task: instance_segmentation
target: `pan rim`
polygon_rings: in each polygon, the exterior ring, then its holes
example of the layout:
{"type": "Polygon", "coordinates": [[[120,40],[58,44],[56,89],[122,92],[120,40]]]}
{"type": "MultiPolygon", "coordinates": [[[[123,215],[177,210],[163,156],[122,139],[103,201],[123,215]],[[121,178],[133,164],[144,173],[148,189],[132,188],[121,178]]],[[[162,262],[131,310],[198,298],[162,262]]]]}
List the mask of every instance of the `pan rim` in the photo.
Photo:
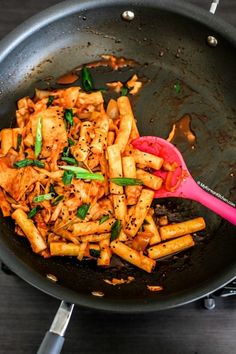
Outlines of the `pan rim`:
{"type": "MultiPolygon", "coordinates": [[[[64,17],[74,14],[74,13],[87,11],[92,8],[101,7],[121,6],[125,9],[132,9],[136,7],[154,7],[169,11],[183,16],[205,25],[214,32],[219,33],[233,45],[236,46],[236,29],[231,25],[204,10],[180,0],[147,0],[143,3],[133,0],[99,0],[83,0],[78,3],[76,0],[64,1],[45,10],[25,21],[2,40],[0,42],[0,63],[22,42],[40,29],[64,17]]],[[[66,288],[67,295],[64,299],[64,287],[58,284],[52,283],[47,279],[28,266],[11,251],[0,238],[0,259],[13,271],[21,278],[31,285],[49,295],[85,307],[101,310],[130,313],[155,311],[167,309],[187,304],[215,291],[223,286],[235,278],[235,267],[232,266],[227,272],[227,274],[223,274],[209,284],[201,287],[194,291],[188,290],[182,294],[178,294],[177,299],[169,299],[161,301],[148,299],[142,303],[129,300],[112,300],[104,298],[98,298],[91,295],[81,295],[70,289],[66,288]]]]}
{"type": "Polygon", "coordinates": [[[212,286],[210,290],[207,282],[201,287],[194,291],[189,290],[180,294],[177,294],[176,299],[170,299],[162,301],[158,301],[157,299],[147,299],[143,301],[123,300],[112,300],[105,297],[98,297],[91,295],[81,295],[70,289],[66,288],[66,298],[64,295],[64,288],[62,285],[52,282],[29,267],[22,261],[14,256],[10,250],[6,247],[2,248],[2,242],[0,237],[1,250],[0,255],[1,261],[5,264],[18,276],[30,285],[46,294],[58,299],[63,300],[67,302],[72,303],[84,308],[90,308],[97,310],[107,311],[117,313],[139,313],[165,310],[182,306],[200,299],[218,290],[236,278],[234,266],[230,270],[227,274],[228,278],[224,275],[218,276],[211,282],[212,286]],[[11,263],[12,256],[14,261],[11,263]]]}
{"type": "Polygon", "coordinates": [[[188,4],[185,0],[146,0],[143,5],[141,1],[131,0],[98,0],[81,0],[79,3],[75,0],[66,0],[48,8],[31,17],[18,26],[0,41],[0,62],[18,45],[30,35],[51,23],[64,17],[71,15],[80,11],[87,11],[90,9],[100,7],[123,6],[132,10],[132,7],[154,7],[184,16],[207,26],[213,30],[218,32],[236,46],[236,28],[222,19],[212,14],[208,11],[200,8],[192,4],[188,4]]]}

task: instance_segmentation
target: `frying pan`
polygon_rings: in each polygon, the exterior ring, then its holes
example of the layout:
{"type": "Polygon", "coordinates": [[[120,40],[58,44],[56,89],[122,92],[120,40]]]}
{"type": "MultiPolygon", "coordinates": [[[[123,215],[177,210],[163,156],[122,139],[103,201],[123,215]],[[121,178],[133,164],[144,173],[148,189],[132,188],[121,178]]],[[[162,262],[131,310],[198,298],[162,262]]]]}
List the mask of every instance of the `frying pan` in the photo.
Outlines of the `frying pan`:
{"type": "MultiPolygon", "coordinates": [[[[95,85],[100,88],[107,81],[119,80],[126,81],[134,72],[144,80],[144,86],[140,95],[133,100],[134,109],[141,135],[158,135],[166,139],[173,123],[187,113],[191,116],[191,127],[197,138],[194,150],[184,141],[179,141],[178,145],[193,176],[235,203],[235,159],[236,131],[235,127],[236,73],[235,69],[236,47],[236,32],[234,28],[207,12],[181,1],[167,0],[126,1],[122,0],[78,1],[73,0],[61,3],[30,19],[9,35],[0,43],[0,129],[14,124],[15,101],[26,95],[33,95],[35,87],[55,87],[55,79],[79,65],[99,59],[102,54],[110,54],[135,59],[140,65],[114,72],[106,68],[94,70],[95,85]],[[173,87],[178,82],[182,90],[177,94],[173,87]],[[126,11],[132,11],[133,16],[122,15],[126,11]]],[[[207,224],[207,231],[199,235],[196,247],[173,258],[158,262],[157,268],[152,275],[121,263],[115,267],[99,270],[93,262],[77,262],[69,258],[44,259],[33,253],[25,240],[15,235],[13,221],[0,217],[0,257],[13,271],[30,284],[55,297],[83,306],[105,310],[129,312],[153,311],[174,307],[194,300],[217,289],[234,278],[236,273],[236,242],[235,227],[196,203],[180,199],[158,200],[157,213],[167,213],[172,221],[203,215],[207,224]],[[134,282],[118,287],[111,286],[102,280],[114,278],[127,278],[128,274],[136,277],[134,282]],[[164,290],[158,293],[147,291],[147,285],[162,285],[164,290]],[[104,292],[104,297],[92,296],[93,291],[104,292]],[[53,275],[57,282],[52,282],[49,274],[53,275]]]]}

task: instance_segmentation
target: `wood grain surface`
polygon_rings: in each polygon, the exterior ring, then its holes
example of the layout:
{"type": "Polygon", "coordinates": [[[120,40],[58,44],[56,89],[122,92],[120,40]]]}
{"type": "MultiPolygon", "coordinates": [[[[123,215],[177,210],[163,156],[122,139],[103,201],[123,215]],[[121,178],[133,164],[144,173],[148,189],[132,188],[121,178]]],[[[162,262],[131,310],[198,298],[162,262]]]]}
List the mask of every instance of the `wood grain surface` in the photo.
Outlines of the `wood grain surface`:
{"type": "MultiPolygon", "coordinates": [[[[217,298],[217,306],[215,310],[209,311],[204,309],[201,301],[178,308],[157,313],[151,313],[139,315],[129,315],[107,313],[75,308],[67,333],[63,353],[71,354],[76,353],[84,354],[101,353],[124,354],[128,353],[145,354],[151,353],[164,354],[236,354],[236,297],[222,300],[217,298]]],[[[36,352],[45,332],[49,327],[59,304],[59,301],[48,296],[35,289],[17,277],[0,272],[0,354],[31,354],[36,352]]],[[[0,0],[0,39],[26,19],[36,13],[60,1],[54,0],[0,0]]],[[[216,14],[236,26],[236,0],[222,0],[216,14]]],[[[197,5],[208,9],[211,2],[207,0],[191,1],[197,5]]]]}

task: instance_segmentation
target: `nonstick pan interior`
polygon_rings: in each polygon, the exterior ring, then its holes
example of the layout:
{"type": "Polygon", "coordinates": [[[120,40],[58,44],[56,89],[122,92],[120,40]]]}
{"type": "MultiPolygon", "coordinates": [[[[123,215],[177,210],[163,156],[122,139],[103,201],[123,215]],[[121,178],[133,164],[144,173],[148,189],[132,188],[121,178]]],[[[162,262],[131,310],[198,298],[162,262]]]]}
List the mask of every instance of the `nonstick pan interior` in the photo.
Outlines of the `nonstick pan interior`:
{"type": "MultiPolygon", "coordinates": [[[[128,6],[122,1],[76,3],[76,1],[68,1],[33,20],[3,43],[0,58],[0,122],[1,128],[14,124],[15,101],[26,95],[32,96],[35,87],[47,88],[55,85],[55,78],[81,64],[99,59],[103,53],[135,59],[140,65],[116,72],[106,69],[94,69],[95,86],[100,87],[107,81],[119,80],[126,81],[134,72],[143,79],[144,86],[140,94],[132,100],[141,135],[156,135],[166,138],[173,124],[185,114],[189,114],[191,118],[191,127],[197,138],[194,149],[183,140],[177,143],[194,177],[229,199],[235,202],[235,152],[236,138],[234,102],[236,98],[235,47],[236,35],[232,28],[192,7],[169,1],[147,1],[140,6],[131,1],[128,6]],[[121,16],[124,10],[134,10],[135,18],[130,22],[124,21],[121,16]],[[213,48],[206,43],[208,35],[215,35],[219,44],[213,48]],[[177,82],[181,88],[178,94],[174,88],[177,82]],[[16,38],[22,37],[14,48],[16,38]]],[[[13,223],[9,220],[1,218],[0,256],[8,266],[29,282],[52,295],[86,306],[112,310],[137,311],[166,308],[182,304],[208,293],[234,277],[236,269],[235,251],[236,247],[235,227],[224,221],[197,203],[179,199],[157,201],[173,219],[204,216],[207,224],[207,231],[199,234],[196,247],[173,258],[158,262],[156,271],[152,274],[147,274],[130,266],[126,267],[119,261],[116,268],[98,269],[93,262],[81,263],[68,258],[43,259],[33,253],[25,240],[16,236],[13,231],[13,223]],[[105,283],[102,279],[125,278],[130,275],[135,277],[135,282],[114,287],[105,283]],[[146,285],[163,285],[164,291],[156,293],[148,292],[146,285]],[[56,285],[45,277],[50,273],[58,278],[56,285]],[[102,291],[105,295],[100,298],[92,296],[91,291],[102,291]]]]}

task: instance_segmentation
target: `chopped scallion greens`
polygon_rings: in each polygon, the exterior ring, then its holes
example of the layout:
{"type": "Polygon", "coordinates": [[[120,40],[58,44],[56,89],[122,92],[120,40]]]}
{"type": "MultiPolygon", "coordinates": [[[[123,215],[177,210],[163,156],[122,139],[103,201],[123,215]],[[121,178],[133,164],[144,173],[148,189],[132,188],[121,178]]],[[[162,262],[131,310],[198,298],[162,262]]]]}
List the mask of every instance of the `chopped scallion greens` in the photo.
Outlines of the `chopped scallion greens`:
{"type": "Polygon", "coordinates": [[[63,152],[63,157],[69,157],[70,153],[70,148],[71,147],[68,146],[64,147],[63,152]]]}
{"type": "Polygon", "coordinates": [[[177,94],[180,93],[181,89],[180,83],[177,82],[174,86],[175,91],[177,94]]]}
{"type": "Polygon", "coordinates": [[[49,192],[54,194],[54,196],[57,196],[57,194],[55,190],[54,186],[51,182],[50,184],[49,188],[49,192]]]}
{"type": "Polygon", "coordinates": [[[50,200],[54,198],[54,194],[52,193],[47,193],[49,194],[39,195],[33,198],[33,202],[37,203],[38,202],[42,202],[48,200],[50,200]]]}
{"type": "Polygon", "coordinates": [[[75,177],[78,179],[94,180],[103,181],[104,181],[104,176],[101,174],[97,173],[93,173],[77,172],[79,173],[75,173],[75,177]]]}
{"type": "Polygon", "coordinates": [[[55,98],[56,97],[51,95],[48,97],[47,108],[52,105],[53,102],[55,98]]]}
{"type": "Polygon", "coordinates": [[[40,155],[42,147],[42,118],[43,117],[39,116],[37,122],[36,130],[35,147],[35,156],[36,158],[40,155]]]}
{"type": "Polygon", "coordinates": [[[74,172],[69,170],[70,171],[65,171],[62,178],[64,185],[70,185],[72,182],[72,180],[74,176],[74,172]]]}
{"type": "Polygon", "coordinates": [[[51,203],[52,206],[56,206],[60,201],[64,199],[64,195],[58,195],[51,203]]]}
{"type": "Polygon", "coordinates": [[[128,88],[126,87],[122,87],[121,90],[121,96],[127,96],[128,92],[128,88]]]}
{"type": "Polygon", "coordinates": [[[109,215],[105,215],[100,219],[99,224],[101,224],[108,220],[109,219],[109,215]]]}
{"type": "Polygon", "coordinates": [[[40,168],[44,168],[44,163],[38,160],[26,159],[22,160],[20,160],[15,162],[13,165],[13,166],[17,168],[21,168],[32,165],[40,168]]]}
{"type": "Polygon", "coordinates": [[[83,204],[78,208],[76,216],[77,215],[80,219],[84,220],[87,214],[90,207],[90,204],[83,204]]]}
{"type": "Polygon", "coordinates": [[[88,170],[85,169],[78,166],[61,166],[59,167],[65,170],[71,171],[75,173],[81,173],[79,172],[88,173],[88,170]]]}
{"type": "Polygon", "coordinates": [[[32,165],[33,164],[33,160],[29,159],[23,159],[25,160],[20,160],[14,163],[13,166],[17,168],[21,168],[32,165]]]}
{"type": "Polygon", "coordinates": [[[66,162],[71,165],[77,165],[77,162],[74,158],[70,157],[62,157],[61,160],[66,162]]]}
{"type": "MultiPolygon", "coordinates": [[[[104,181],[104,177],[102,174],[98,173],[91,173],[87,170],[78,166],[60,166],[60,168],[72,173],[72,179],[74,174],[77,179],[95,180],[104,181]]],[[[63,176],[64,178],[65,174],[65,172],[63,176]]]]}
{"type": "Polygon", "coordinates": [[[111,178],[110,181],[115,184],[121,186],[128,186],[143,185],[143,184],[142,180],[135,178],[126,178],[118,177],[116,178],[111,178]]]}
{"type": "Polygon", "coordinates": [[[19,152],[22,141],[22,136],[23,135],[19,134],[17,136],[17,146],[16,151],[19,152]]]}
{"type": "Polygon", "coordinates": [[[89,69],[87,67],[83,67],[82,70],[82,86],[85,91],[92,91],[94,89],[92,76],[89,69]]]}
{"type": "Polygon", "coordinates": [[[69,122],[69,123],[72,127],[74,123],[73,118],[73,110],[71,109],[65,109],[64,112],[64,117],[67,122],[69,122]]]}
{"type": "Polygon", "coordinates": [[[59,167],[67,171],[63,174],[63,181],[65,185],[70,184],[71,184],[72,179],[74,176],[78,179],[95,180],[103,181],[104,180],[104,176],[102,174],[96,173],[91,173],[87,170],[78,166],[61,166],[59,167]]]}
{"type": "Polygon", "coordinates": [[[33,166],[39,167],[40,168],[44,168],[44,163],[38,160],[33,160],[33,166]]]}
{"type": "Polygon", "coordinates": [[[76,144],[75,143],[71,138],[70,138],[68,138],[68,144],[70,147],[76,144]]]}
{"type": "Polygon", "coordinates": [[[41,208],[40,206],[37,206],[32,209],[30,211],[27,216],[29,219],[33,218],[39,211],[41,208]]]}
{"type": "Polygon", "coordinates": [[[111,241],[115,240],[119,235],[121,228],[121,221],[117,219],[114,223],[111,228],[111,241]]]}
{"type": "Polygon", "coordinates": [[[89,252],[92,257],[97,258],[100,256],[100,250],[92,249],[90,249],[89,252]]]}

